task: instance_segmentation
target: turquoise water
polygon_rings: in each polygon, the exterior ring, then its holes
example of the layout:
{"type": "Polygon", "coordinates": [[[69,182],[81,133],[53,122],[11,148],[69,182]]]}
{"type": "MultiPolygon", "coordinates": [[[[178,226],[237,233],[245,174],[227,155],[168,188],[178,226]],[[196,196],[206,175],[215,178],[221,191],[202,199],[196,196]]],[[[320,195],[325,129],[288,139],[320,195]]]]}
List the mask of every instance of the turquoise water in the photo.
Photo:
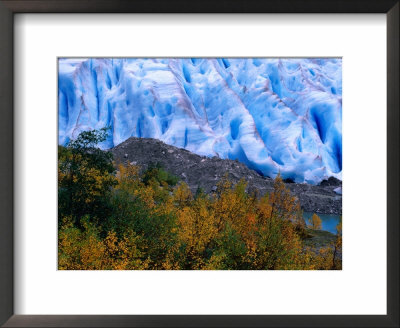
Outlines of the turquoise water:
{"type": "MultiPolygon", "coordinates": [[[[339,222],[340,218],[340,216],[339,215],[331,214],[320,214],[316,214],[321,218],[322,222],[322,230],[328,231],[332,233],[336,234],[336,227],[339,222]]],[[[303,212],[303,216],[308,226],[309,224],[308,219],[314,214],[311,212],[303,212]]]]}

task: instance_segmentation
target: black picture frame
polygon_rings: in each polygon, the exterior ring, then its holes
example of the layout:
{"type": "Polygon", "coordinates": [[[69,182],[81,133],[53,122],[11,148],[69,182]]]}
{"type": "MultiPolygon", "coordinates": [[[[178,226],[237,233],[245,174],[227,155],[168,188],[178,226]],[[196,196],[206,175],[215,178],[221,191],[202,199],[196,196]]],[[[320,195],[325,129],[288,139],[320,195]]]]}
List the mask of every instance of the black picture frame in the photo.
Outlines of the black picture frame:
{"type": "Polygon", "coordinates": [[[400,135],[399,126],[399,0],[205,0],[199,1],[177,0],[42,0],[0,0],[0,61],[1,65],[0,76],[0,150],[0,318],[0,323],[6,327],[171,327],[355,327],[399,327],[399,166],[400,135]],[[138,13],[385,13],[387,17],[387,315],[294,315],[290,316],[270,315],[235,316],[223,315],[197,315],[193,316],[181,315],[140,316],[134,315],[103,316],[95,315],[14,315],[13,280],[13,222],[14,192],[13,183],[14,167],[13,156],[14,152],[13,137],[13,21],[15,13],[128,13],[138,13]]]}

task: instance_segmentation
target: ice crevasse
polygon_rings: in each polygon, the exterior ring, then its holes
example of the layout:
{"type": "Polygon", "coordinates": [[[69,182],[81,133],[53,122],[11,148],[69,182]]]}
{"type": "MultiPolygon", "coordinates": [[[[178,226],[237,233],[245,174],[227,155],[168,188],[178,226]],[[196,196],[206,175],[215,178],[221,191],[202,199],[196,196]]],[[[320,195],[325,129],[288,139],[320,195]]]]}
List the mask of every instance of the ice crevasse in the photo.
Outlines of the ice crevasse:
{"type": "Polygon", "coordinates": [[[324,59],[228,58],[165,58],[83,59],[59,59],[58,93],[59,111],[59,144],[65,145],[82,131],[110,126],[109,138],[100,146],[104,149],[111,148],[131,137],[156,138],[168,144],[186,149],[197,154],[239,160],[263,175],[273,177],[280,173],[285,178],[291,178],[297,182],[317,183],[331,175],[341,179],[342,171],[342,66],[341,59],[324,59]]]}

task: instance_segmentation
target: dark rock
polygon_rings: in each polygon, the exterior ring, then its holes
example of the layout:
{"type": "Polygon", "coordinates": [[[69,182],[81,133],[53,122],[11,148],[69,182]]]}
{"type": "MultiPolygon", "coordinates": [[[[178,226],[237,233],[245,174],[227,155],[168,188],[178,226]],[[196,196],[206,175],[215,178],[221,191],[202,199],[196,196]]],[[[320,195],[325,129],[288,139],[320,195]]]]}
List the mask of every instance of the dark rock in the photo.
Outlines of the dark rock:
{"type": "Polygon", "coordinates": [[[287,178],[282,180],[284,181],[282,182],[289,183],[295,183],[295,181],[291,178],[287,178]]]}
{"type": "Polygon", "coordinates": [[[320,186],[336,186],[334,187],[342,186],[342,181],[334,177],[330,177],[326,180],[321,181],[320,186]]]}

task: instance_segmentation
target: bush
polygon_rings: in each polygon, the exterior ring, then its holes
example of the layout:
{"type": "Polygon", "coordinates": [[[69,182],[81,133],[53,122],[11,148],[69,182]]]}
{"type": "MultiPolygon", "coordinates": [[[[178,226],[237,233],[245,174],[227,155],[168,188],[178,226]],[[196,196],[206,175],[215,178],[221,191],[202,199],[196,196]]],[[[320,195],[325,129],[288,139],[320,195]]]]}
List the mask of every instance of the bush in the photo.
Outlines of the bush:
{"type": "Polygon", "coordinates": [[[161,187],[165,182],[168,186],[174,186],[178,183],[179,179],[175,176],[167,172],[160,163],[158,163],[154,165],[150,165],[147,170],[143,173],[143,182],[147,185],[151,184],[152,181],[156,181],[161,187]]]}

